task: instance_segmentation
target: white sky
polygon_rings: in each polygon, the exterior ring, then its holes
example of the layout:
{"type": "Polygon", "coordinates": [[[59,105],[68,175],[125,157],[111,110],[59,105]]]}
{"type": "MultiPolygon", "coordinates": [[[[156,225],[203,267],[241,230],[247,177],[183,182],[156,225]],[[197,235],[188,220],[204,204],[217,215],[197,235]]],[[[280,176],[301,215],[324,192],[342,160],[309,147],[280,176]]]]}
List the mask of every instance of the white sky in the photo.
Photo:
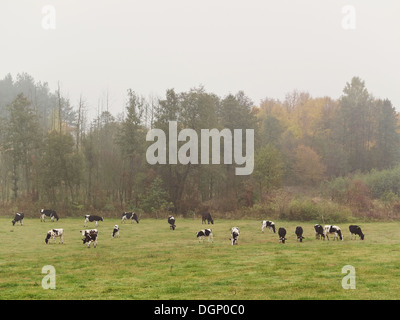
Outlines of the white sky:
{"type": "Polygon", "coordinates": [[[346,83],[355,75],[365,80],[368,90],[377,97],[390,99],[396,108],[400,111],[400,1],[396,0],[322,0],[131,0],[0,0],[0,79],[10,72],[14,78],[17,73],[27,72],[37,81],[48,82],[53,92],[59,80],[63,96],[68,96],[74,106],[82,93],[94,115],[99,101],[104,100],[108,89],[110,110],[115,115],[123,111],[128,87],[145,96],[164,96],[167,89],[173,88],[179,92],[201,85],[208,91],[222,96],[242,90],[257,104],[266,97],[284,99],[285,94],[295,89],[307,91],[314,97],[327,95],[333,98],[339,98],[346,83]],[[351,4],[356,10],[356,30],[345,30],[342,26],[342,7],[351,4]],[[56,30],[45,30],[42,26],[44,5],[53,5],[56,13],[56,30]]]}

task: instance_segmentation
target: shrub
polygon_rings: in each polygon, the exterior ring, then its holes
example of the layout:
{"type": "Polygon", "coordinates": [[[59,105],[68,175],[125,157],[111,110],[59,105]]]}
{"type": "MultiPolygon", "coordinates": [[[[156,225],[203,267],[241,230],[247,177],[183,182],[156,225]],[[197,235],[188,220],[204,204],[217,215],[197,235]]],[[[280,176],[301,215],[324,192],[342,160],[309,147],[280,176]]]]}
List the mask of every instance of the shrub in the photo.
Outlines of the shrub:
{"type": "Polygon", "coordinates": [[[323,201],[315,202],[311,200],[307,199],[293,199],[289,204],[288,209],[280,214],[279,218],[288,220],[309,221],[313,220],[315,221],[319,221],[322,223],[338,223],[348,221],[352,216],[351,210],[331,201],[323,201]]]}

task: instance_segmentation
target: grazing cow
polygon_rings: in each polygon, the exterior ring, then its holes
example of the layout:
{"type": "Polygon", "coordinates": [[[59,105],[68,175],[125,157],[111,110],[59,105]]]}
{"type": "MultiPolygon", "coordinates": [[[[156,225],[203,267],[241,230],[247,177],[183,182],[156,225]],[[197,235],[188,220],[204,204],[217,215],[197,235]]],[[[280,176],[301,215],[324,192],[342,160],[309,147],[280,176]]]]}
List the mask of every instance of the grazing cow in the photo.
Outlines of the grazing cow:
{"type": "Polygon", "coordinates": [[[64,230],[62,229],[50,229],[47,234],[45,239],[45,243],[48,244],[49,239],[51,238],[55,241],[53,242],[56,243],[56,239],[54,238],[59,237],[59,242],[60,245],[60,241],[63,245],[63,236],[64,230]]]}
{"type": "Polygon", "coordinates": [[[119,237],[119,226],[117,225],[115,225],[112,233],[112,238],[119,237]]]}
{"type": "Polygon", "coordinates": [[[122,218],[121,222],[124,223],[125,223],[125,220],[131,220],[131,223],[133,223],[133,221],[137,221],[135,222],[139,223],[139,220],[137,214],[133,212],[125,212],[122,214],[122,218]]]}
{"type": "Polygon", "coordinates": [[[21,226],[23,225],[24,213],[16,213],[16,214],[13,220],[12,221],[13,226],[14,226],[16,222],[20,222],[21,226]]]}
{"type": "Polygon", "coordinates": [[[85,215],[85,218],[84,227],[88,226],[87,225],[88,220],[90,222],[91,222],[95,221],[95,225],[97,228],[98,222],[99,221],[104,221],[103,218],[95,215],[85,215]]]}
{"type": "Polygon", "coordinates": [[[271,221],[267,221],[265,219],[262,223],[262,232],[264,232],[264,228],[266,228],[266,227],[271,231],[273,231],[273,233],[276,233],[275,227],[275,223],[271,221]]]}
{"type": "Polygon", "coordinates": [[[204,239],[207,238],[208,238],[208,242],[210,241],[210,237],[213,243],[213,236],[212,229],[205,229],[198,232],[197,232],[196,236],[199,240],[199,243],[202,239],[204,243],[204,239]]]}
{"type": "Polygon", "coordinates": [[[303,242],[301,241],[304,239],[306,239],[302,236],[303,234],[303,228],[301,226],[297,226],[295,232],[295,233],[297,237],[297,241],[303,242]]]}
{"type": "Polygon", "coordinates": [[[46,216],[51,218],[52,221],[54,221],[54,219],[59,220],[59,218],[56,212],[56,211],[49,209],[41,209],[40,212],[41,213],[40,218],[41,222],[45,222],[45,218],[46,216]]]}
{"type": "Polygon", "coordinates": [[[279,242],[285,243],[286,238],[285,237],[286,233],[286,229],[281,227],[280,227],[278,231],[279,238],[279,242]]]}
{"type": "Polygon", "coordinates": [[[97,229],[92,229],[88,230],[82,230],[80,231],[83,237],[82,242],[83,240],[83,244],[86,244],[86,242],[89,249],[90,247],[90,245],[93,241],[93,246],[95,249],[97,245],[98,231],[97,229]]]}
{"type": "Polygon", "coordinates": [[[324,228],[324,233],[325,237],[329,240],[328,234],[333,234],[334,236],[333,240],[340,238],[343,242],[343,236],[341,232],[341,229],[337,226],[329,225],[325,225],[324,228]]]}
{"type": "Polygon", "coordinates": [[[324,239],[325,241],[325,236],[323,227],[321,226],[323,225],[317,224],[315,225],[314,226],[315,231],[316,233],[316,239],[324,239]]]}
{"type": "Polygon", "coordinates": [[[354,233],[354,235],[356,240],[356,236],[359,235],[359,238],[362,240],[364,240],[364,234],[362,232],[361,228],[359,226],[355,225],[350,225],[349,228],[349,230],[351,234],[351,240],[354,233]]]}
{"type": "Polygon", "coordinates": [[[206,212],[202,214],[202,224],[206,222],[206,219],[208,224],[211,222],[212,225],[214,223],[210,213],[208,212],[206,212]]]}
{"type": "Polygon", "coordinates": [[[238,243],[238,239],[240,232],[239,233],[239,228],[237,227],[233,227],[231,230],[231,238],[230,238],[232,245],[237,245],[238,243]]]}
{"type": "Polygon", "coordinates": [[[169,216],[168,218],[168,222],[170,225],[170,229],[175,230],[176,227],[175,222],[175,218],[173,216],[169,216]]]}

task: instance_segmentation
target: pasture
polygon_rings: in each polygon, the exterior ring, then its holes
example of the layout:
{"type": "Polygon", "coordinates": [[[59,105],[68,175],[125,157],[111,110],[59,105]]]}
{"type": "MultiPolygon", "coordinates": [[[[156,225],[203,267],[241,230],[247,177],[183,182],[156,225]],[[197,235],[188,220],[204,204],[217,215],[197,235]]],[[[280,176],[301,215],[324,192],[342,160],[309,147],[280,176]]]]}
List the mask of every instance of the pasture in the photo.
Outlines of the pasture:
{"type": "MultiPolygon", "coordinates": [[[[0,299],[63,299],[192,299],[238,300],[299,299],[400,299],[400,222],[354,222],[361,226],[365,235],[365,240],[350,240],[347,223],[338,224],[344,233],[344,241],[324,241],[315,239],[313,226],[315,222],[274,221],[277,227],[285,227],[288,233],[286,244],[279,244],[278,235],[266,230],[261,233],[261,220],[216,220],[214,225],[202,225],[200,220],[176,218],[176,230],[170,230],[166,219],[142,219],[139,224],[127,222],[123,225],[119,219],[106,219],[98,224],[98,247],[89,249],[81,242],[84,218],[62,218],[57,222],[41,222],[38,218],[25,218],[23,226],[11,224],[12,217],[0,217],[0,299]],[[41,282],[44,276],[41,272],[44,265],[54,266],[56,273],[56,289],[43,290],[41,282]],[[356,289],[342,289],[342,268],[346,265],[352,265],[356,271],[356,289]],[[52,228],[64,228],[64,244],[44,243],[46,232],[52,228]],[[199,243],[195,236],[196,232],[207,227],[213,228],[214,242],[199,243]],[[233,247],[230,242],[230,229],[237,225],[240,230],[238,245],[233,247]],[[304,243],[297,242],[294,231],[298,224],[304,228],[304,243]],[[120,225],[120,238],[111,238],[114,224],[120,225]]],[[[88,228],[94,228],[94,223],[89,223],[88,228]]]]}

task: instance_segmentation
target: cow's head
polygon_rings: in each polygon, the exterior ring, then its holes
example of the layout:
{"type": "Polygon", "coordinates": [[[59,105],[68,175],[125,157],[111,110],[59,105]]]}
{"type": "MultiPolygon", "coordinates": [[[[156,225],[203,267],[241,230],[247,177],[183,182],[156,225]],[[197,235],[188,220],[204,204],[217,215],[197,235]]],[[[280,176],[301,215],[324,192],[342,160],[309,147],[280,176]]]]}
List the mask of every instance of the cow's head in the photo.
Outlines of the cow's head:
{"type": "Polygon", "coordinates": [[[45,239],[45,243],[47,244],[51,236],[51,232],[48,232],[45,239]]]}

